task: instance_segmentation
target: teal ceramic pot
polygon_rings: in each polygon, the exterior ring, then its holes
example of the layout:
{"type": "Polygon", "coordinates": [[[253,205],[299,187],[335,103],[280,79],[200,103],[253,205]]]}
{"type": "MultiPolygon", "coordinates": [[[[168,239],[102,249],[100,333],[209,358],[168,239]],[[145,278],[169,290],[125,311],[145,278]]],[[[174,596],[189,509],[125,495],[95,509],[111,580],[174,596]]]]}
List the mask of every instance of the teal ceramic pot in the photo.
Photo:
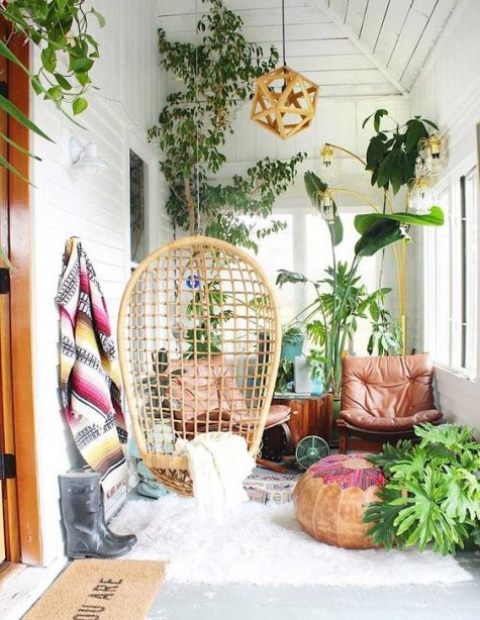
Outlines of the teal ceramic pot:
{"type": "Polygon", "coordinates": [[[289,338],[287,342],[282,342],[281,351],[281,358],[289,361],[294,362],[296,356],[302,356],[302,351],[305,338],[304,334],[300,334],[289,338]]]}

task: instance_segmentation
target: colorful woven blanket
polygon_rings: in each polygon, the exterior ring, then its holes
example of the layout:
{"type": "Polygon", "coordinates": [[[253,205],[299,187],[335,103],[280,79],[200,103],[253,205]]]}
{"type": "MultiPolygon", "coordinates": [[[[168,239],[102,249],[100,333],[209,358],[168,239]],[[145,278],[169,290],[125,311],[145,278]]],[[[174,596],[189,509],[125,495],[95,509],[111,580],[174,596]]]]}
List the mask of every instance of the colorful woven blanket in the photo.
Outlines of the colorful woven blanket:
{"type": "Polygon", "coordinates": [[[61,395],[64,414],[71,430],[76,444],[84,459],[92,469],[102,474],[102,485],[107,496],[114,493],[125,477],[126,469],[124,453],[121,443],[127,443],[127,434],[121,399],[121,379],[105,301],[93,267],[78,238],[72,237],[67,242],[65,252],[65,265],[56,300],[60,310],[61,326],[61,395]]]}

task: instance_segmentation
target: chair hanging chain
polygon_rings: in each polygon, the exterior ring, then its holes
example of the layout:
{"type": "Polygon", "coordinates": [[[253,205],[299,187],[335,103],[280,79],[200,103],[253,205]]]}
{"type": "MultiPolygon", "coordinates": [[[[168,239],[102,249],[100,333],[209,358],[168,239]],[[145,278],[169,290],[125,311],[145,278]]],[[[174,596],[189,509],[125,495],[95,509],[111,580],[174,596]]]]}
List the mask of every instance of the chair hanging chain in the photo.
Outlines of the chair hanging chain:
{"type": "Polygon", "coordinates": [[[285,0],[282,0],[282,30],[283,52],[283,66],[285,67],[287,66],[286,61],[286,46],[285,25],[285,0]]]}
{"type": "Polygon", "coordinates": [[[199,45],[198,36],[198,0],[195,0],[195,11],[196,37],[195,54],[195,100],[196,98],[195,113],[196,139],[196,152],[195,173],[196,195],[197,219],[195,230],[192,232],[199,234],[201,233],[200,226],[200,178],[198,162],[199,154],[199,114],[198,79],[198,43],[199,45]]]}

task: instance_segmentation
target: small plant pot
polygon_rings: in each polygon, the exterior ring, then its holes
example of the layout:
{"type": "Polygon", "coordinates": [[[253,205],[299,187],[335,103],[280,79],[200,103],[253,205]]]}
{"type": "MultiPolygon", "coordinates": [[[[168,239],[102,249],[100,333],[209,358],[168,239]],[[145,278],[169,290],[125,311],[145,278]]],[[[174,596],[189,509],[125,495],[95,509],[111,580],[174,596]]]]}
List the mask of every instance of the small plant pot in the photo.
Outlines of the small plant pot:
{"type": "Polygon", "coordinates": [[[288,341],[282,342],[281,353],[281,359],[284,359],[293,362],[297,356],[301,356],[305,337],[303,334],[299,334],[288,339],[288,341]]]}

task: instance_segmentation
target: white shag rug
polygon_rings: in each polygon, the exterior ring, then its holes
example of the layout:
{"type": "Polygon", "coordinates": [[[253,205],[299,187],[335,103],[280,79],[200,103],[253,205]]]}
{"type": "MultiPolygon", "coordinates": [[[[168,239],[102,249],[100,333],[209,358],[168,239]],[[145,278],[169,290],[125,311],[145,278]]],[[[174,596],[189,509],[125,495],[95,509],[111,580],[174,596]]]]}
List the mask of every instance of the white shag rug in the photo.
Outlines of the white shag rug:
{"type": "Polygon", "coordinates": [[[174,582],[216,584],[237,583],[276,586],[284,585],[295,586],[389,586],[409,584],[450,584],[473,579],[453,557],[442,557],[432,552],[368,550],[346,550],[317,542],[301,529],[295,518],[293,504],[261,504],[250,501],[231,509],[222,523],[217,523],[198,513],[193,499],[172,494],[155,501],[141,500],[128,502],[112,523],[112,529],[118,533],[135,533],[139,541],[127,557],[131,559],[167,560],[167,580],[174,582]]]}

